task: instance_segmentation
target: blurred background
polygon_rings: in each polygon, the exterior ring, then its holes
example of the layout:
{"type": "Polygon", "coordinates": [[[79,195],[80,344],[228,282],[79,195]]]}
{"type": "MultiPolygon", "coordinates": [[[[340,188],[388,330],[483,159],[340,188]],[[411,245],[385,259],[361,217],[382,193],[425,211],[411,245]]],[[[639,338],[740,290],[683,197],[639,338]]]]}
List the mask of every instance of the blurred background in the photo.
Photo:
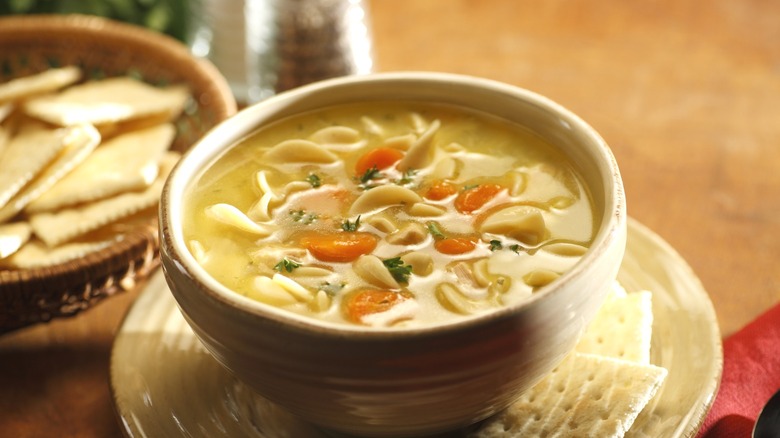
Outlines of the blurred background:
{"type": "Polygon", "coordinates": [[[252,103],[279,92],[321,79],[348,74],[369,73],[372,69],[371,41],[368,6],[361,0],[9,0],[0,5],[0,14],[84,14],[100,16],[141,26],[166,34],[189,46],[193,54],[211,60],[227,79],[236,98],[242,103],[252,103]]]}
{"type": "Polygon", "coordinates": [[[77,13],[101,16],[142,26],[164,33],[185,42],[191,41],[198,26],[197,20],[202,0],[6,0],[0,3],[0,14],[6,15],[17,14],[64,14],[77,13]]]}

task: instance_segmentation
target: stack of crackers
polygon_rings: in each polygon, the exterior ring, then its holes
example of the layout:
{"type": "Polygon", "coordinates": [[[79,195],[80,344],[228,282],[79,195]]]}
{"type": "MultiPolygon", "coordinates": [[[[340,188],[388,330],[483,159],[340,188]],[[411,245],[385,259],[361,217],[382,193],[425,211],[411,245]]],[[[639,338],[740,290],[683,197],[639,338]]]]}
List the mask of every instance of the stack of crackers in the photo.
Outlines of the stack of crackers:
{"type": "Polygon", "coordinates": [[[53,69],[0,84],[0,269],[27,269],[67,262],[115,243],[126,232],[154,217],[162,186],[179,155],[169,150],[176,133],[172,122],[182,113],[190,93],[184,86],[155,87],[130,77],[119,77],[83,82],[81,69],[71,66],[53,69]]]}
{"type": "Polygon", "coordinates": [[[628,293],[616,282],[602,307],[573,352],[556,368],[537,385],[524,393],[521,398],[506,410],[483,422],[469,438],[570,437],[620,437],[631,435],[630,429],[642,410],[649,404],[667,376],[667,369],[650,364],[651,337],[653,320],[651,293],[646,291],[628,293]]]}

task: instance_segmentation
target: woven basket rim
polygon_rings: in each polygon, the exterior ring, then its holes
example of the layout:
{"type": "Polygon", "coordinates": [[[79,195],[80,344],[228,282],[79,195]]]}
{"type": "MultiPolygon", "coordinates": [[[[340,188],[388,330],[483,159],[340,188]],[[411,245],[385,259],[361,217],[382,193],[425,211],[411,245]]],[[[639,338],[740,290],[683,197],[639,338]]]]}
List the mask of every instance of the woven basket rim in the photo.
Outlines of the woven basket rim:
{"type": "MultiPolygon", "coordinates": [[[[184,72],[179,75],[184,82],[188,80],[201,86],[197,96],[192,95],[199,103],[207,106],[217,123],[236,112],[237,105],[227,82],[215,66],[207,60],[195,57],[183,43],[171,37],[136,25],[124,23],[97,16],[73,14],[69,15],[33,15],[0,17],[0,44],[11,45],[20,42],[50,41],[64,35],[85,40],[110,38],[118,47],[129,47],[134,54],[147,50],[158,58],[163,57],[177,67],[171,73],[184,72]]],[[[133,276],[143,277],[159,265],[157,223],[155,219],[123,235],[122,239],[100,250],[89,253],[85,257],[53,265],[26,269],[0,270],[0,303],[17,296],[27,296],[44,293],[59,293],[51,289],[61,289],[62,294],[77,294],[94,297],[101,294],[100,289],[111,283],[112,290],[117,288],[112,279],[133,276]],[[137,269],[139,260],[148,265],[145,269],[137,269]]],[[[0,315],[0,329],[4,324],[3,315],[0,315]]]]}

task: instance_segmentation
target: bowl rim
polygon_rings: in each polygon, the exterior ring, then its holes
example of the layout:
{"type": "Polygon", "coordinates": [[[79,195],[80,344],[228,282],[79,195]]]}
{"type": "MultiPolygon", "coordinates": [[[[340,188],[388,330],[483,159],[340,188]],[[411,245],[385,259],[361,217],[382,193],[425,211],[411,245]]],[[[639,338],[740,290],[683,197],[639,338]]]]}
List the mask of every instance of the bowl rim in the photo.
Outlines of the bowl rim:
{"type": "MultiPolygon", "coordinates": [[[[347,336],[371,339],[401,338],[408,336],[446,333],[509,318],[561,289],[562,285],[584,275],[585,270],[614,245],[625,244],[627,221],[624,188],[616,160],[610,148],[597,131],[570,110],[542,95],[524,88],[490,79],[462,74],[424,71],[396,71],[349,76],[323,80],[281,93],[245,108],[215,127],[188,150],[171,173],[164,187],[159,210],[160,234],[164,269],[167,257],[172,257],[171,263],[193,280],[199,291],[210,299],[250,318],[261,318],[286,326],[291,330],[299,330],[326,336],[347,336]],[[210,163],[241,139],[255,131],[270,117],[271,122],[301,111],[280,115],[287,106],[311,96],[323,93],[332,93],[355,86],[371,84],[404,82],[421,84],[430,83],[445,83],[509,94],[555,115],[586,135],[596,147],[598,168],[604,165],[610,174],[601,174],[606,195],[603,218],[591,245],[579,261],[552,284],[541,288],[527,299],[515,304],[453,321],[417,327],[370,327],[333,323],[305,316],[250,299],[230,290],[209,275],[196,261],[187,248],[181,228],[173,225],[181,222],[183,197],[190,183],[187,177],[196,177],[210,163]]],[[[477,109],[490,115],[489,110],[477,109]]]]}

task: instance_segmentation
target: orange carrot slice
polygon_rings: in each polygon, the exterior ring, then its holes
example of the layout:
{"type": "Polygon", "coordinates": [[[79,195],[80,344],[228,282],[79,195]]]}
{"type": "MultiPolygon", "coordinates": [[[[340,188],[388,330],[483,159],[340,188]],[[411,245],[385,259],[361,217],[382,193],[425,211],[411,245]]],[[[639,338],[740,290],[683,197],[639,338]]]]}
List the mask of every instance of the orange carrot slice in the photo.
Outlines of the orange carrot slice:
{"type": "Polygon", "coordinates": [[[349,262],[353,261],[362,255],[370,253],[374,250],[377,244],[377,239],[374,235],[364,232],[341,232],[337,233],[317,234],[313,233],[305,235],[301,238],[301,244],[316,258],[321,261],[330,262],[349,262]]]}
{"type": "Polygon", "coordinates": [[[362,322],[362,318],[367,315],[386,311],[408,298],[408,294],[402,292],[398,292],[383,290],[367,289],[358,292],[350,297],[346,302],[345,309],[347,318],[352,321],[358,323],[362,322]]]}
{"type": "Polygon", "coordinates": [[[502,186],[495,184],[482,184],[475,187],[467,189],[460,193],[456,199],[454,204],[456,209],[462,213],[471,213],[477,210],[483,206],[504,189],[502,186]]]}
{"type": "Polygon", "coordinates": [[[436,181],[428,190],[425,195],[425,198],[432,200],[441,200],[456,193],[458,188],[453,184],[445,181],[436,181]]]}
{"type": "Polygon", "coordinates": [[[464,237],[454,237],[434,241],[434,248],[442,254],[453,255],[463,254],[471,251],[476,247],[476,243],[472,240],[464,237]]]}
{"type": "Polygon", "coordinates": [[[367,152],[358,159],[355,167],[356,173],[359,176],[364,174],[368,170],[374,167],[380,170],[391,166],[403,157],[403,153],[397,149],[386,147],[380,147],[367,152]]]}

